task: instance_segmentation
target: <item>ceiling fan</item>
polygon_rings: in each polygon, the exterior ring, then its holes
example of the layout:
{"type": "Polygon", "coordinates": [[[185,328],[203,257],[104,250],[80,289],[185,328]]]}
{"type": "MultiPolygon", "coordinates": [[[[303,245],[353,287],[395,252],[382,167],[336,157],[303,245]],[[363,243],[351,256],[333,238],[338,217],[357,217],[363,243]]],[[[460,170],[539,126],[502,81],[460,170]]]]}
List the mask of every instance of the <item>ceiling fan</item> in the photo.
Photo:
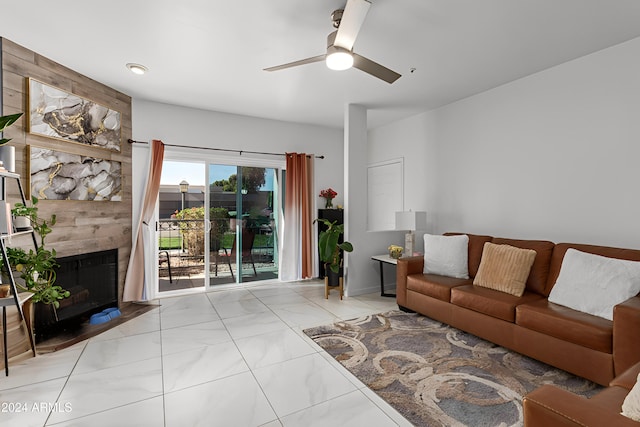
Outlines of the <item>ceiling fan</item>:
{"type": "Polygon", "coordinates": [[[347,0],[345,8],[334,11],[331,15],[333,26],[338,29],[327,36],[327,50],[326,54],[316,56],[264,69],[266,71],[275,71],[316,62],[325,61],[329,68],[335,70],[342,70],[354,67],[391,84],[397,80],[401,75],[379,64],[353,52],[353,46],[371,4],[368,0],[347,0]]]}

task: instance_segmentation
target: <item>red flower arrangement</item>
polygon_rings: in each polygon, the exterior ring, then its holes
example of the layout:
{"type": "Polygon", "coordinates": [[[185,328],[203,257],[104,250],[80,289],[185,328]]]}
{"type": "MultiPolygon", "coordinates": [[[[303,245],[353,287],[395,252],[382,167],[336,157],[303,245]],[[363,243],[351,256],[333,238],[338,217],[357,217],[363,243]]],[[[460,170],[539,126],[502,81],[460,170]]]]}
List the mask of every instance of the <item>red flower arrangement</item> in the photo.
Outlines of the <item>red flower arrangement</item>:
{"type": "Polygon", "coordinates": [[[336,197],[338,193],[331,188],[327,188],[329,189],[321,190],[320,195],[320,197],[322,197],[326,199],[332,199],[336,197]]]}
{"type": "Polygon", "coordinates": [[[328,188],[328,189],[321,190],[319,196],[325,199],[325,208],[328,209],[333,207],[332,203],[332,199],[336,197],[338,193],[334,190],[332,188],[328,188]]]}

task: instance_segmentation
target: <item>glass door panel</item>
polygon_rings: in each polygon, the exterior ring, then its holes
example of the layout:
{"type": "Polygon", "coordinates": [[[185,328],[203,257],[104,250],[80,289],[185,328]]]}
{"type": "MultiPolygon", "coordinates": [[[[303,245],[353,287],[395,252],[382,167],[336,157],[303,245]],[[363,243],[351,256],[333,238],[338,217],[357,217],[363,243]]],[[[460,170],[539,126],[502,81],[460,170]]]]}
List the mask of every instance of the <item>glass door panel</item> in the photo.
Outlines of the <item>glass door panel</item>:
{"type": "Polygon", "coordinates": [[[209,280],[211,285],[236,282],[237,269],[235,245],[237,228],[238,197],[237,192],[237,166],[214,164],[209,164],[209,218],[211,225],[209,236],[209,280]]]}
{"type": "Polygon", "coordinates": [[[278,274],[276,214],[277,190],[276,169],[266,168],[209,164],[209,216],[211,223],[211,230],[209,234],[210,254],[209,270],[210,284],[236,283],[277,278],[278,274]]]}
{"type": "Polygon", "coordinates": [[[204,188],[204,164],[198,163],[164,161],[163,165],[159,198],[157,233],[158,237],[158,258],[159,292],[164,292],[204,287],[205,283],[205,235],[204,188]]]}
{"type": "Polygon", "coordinates": [[[248,281],[274,279],[278,277],[277,247],[276,210],[277,195],[276,188],[276,171],[272,168],[248,167],[240,167],[239,172],[242,178],[241,203],[243,215],[243,226],[241,230],[242,254],[242,262],[243,270],[242,281],[248,281]]]}

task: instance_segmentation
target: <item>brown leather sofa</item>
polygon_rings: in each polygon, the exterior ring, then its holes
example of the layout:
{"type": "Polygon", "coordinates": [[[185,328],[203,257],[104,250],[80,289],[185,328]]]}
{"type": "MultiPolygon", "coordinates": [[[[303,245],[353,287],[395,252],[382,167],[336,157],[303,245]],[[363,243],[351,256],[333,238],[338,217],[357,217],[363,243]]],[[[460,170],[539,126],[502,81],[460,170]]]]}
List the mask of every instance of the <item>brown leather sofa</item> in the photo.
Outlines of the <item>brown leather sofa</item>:
{"type": "Polygon", "coordinates": [[[545,385],[526,395],[523,400],[524,426],[543,426],[547,427],[564,426],[604,426],[608,427],[619,426],[631,426],[638,427],[640,424],[620,414],[622,405],[625,398],[635,383],[640,369],[640,363],[637,363],[613,380],[609,386],[596,395],[588,399],[551,385],[545,385]]]}
{"type": "Polygon", "coordinates": [[[569,248],[604,256],[640,262],[640,250],[614,248],[601,246],[563,243],[555,244],[549,241],[508,239],[489,236],[467,234],[469,238],[468,251],[469,279],[459,279],[423,273],[424,257],[399,258],[397,265],[397,303],[402,310],[414,311],[556,367],[606,386],[612,380],[640,360],[640,296],[636,296],[614,307],[613,321],[550,303],[547,298],[559,274],[564,254],[569,248]],[[536,257],[527,280],[525,292],[521,297],[473,285],[473,279],[478,271],[485,241],[536,250],[536,257]]]}

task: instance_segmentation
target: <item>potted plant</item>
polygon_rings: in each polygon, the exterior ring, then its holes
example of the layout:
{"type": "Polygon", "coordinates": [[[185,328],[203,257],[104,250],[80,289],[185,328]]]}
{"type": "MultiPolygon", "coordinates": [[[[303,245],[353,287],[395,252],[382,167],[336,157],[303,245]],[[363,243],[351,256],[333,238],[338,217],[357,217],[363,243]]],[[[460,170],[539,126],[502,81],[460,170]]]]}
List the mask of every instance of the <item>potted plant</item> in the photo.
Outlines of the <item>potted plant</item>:
{"type": "Polygon", "coordinates": [[[336,197],[338,193],[334,190],[331,188],[327,188],[329,189],[325,189],[321,190],[319,196],[325,199],[325,209],[332,209],[333,207],[332,200],[336,197]]]}
{"type": "Polygon", "coordinates": [[[59,308],[59,301],[71,294],[60,286],[55,284],[57,263],[55,259],[56,255],[55,249],[48,249],[45,245],[46,236],[53,231],[51,227],[56,224],[56,214],[47,219],[38,217],[37,198],[32,197],[32,206],[28,207],[21,203],[17,203],[12,211],[16,215],[18,211],[28,215],[32,229],[40,236],[40,244],[35,251],[31,248],[28,252],[21,248],[6,248],[10,264],[19,274],[20,280],[16,284],[18,290],[34,293],[31,302],[36,303],[40,302],[44,304],[51,305],[55,308],[59,308]]]}
{"type": "Polygon", "coordinates": [[[353,245],[347,241],[340,243],[339,241],[341,236],[344,232],[344,224],[337,224],[337,220],[332,222],[326,219],[316,219],[316,221],[323,223],[327,228],[319,232],[319,256],[321,261],[325,263],[325,270],[329,279],[329,286],[337,286],[339,279],[342,275],[342,259],[340,251],[353,252],[353,245]]]}
{"type": "Polygon", "coordinates": [[[28,206],[20,202],[16,203],[15,204],[11,211],[13,218],[14,226],[17,231],[28,231],[32,229],[32,224],[37,222],[37,214],[38,210],[37,205],[38,200],[34,195],[31,200],[32,206],[28,206]]]}

